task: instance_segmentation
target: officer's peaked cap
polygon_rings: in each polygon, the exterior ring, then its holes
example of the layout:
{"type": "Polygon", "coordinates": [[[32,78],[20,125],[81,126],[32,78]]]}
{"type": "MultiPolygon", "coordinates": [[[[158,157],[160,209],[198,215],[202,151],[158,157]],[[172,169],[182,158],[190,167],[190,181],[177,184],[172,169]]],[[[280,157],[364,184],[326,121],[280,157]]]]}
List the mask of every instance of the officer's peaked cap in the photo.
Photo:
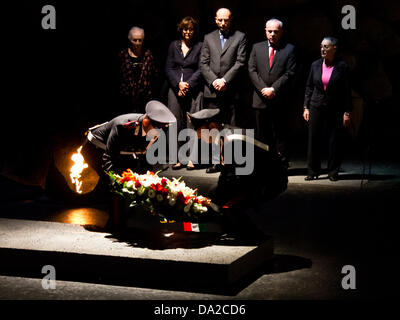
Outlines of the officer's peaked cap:
{"type": "Polygon", "coordinates": [[[204,109],[192,114],[188,113],[188,114],[191,119],[192,120],[196,120],[205,121],[213,118],[220,113],[220,109],[204,109]]]}
{"type": "Polygon", "coordinates": [[[176,122],[176,119],[172,112],[162,103],[156,100],[152,100],[147,103],[145,110],[148,117],[153,121],[161,123],[171,123],[176,122]]]}

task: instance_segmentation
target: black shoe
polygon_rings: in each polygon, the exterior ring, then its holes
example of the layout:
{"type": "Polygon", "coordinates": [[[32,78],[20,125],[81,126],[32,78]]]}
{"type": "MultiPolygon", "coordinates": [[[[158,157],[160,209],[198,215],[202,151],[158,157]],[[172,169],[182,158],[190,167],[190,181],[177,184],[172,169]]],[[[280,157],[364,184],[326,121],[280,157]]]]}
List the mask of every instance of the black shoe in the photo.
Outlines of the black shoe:
{"type": "Polygon", "coordinates": [[[212,167],[207,168],[206,173],[212,173],[221,172],[222,169],[222,165],[220,164],[215,164],[211,166],[212,167]]]}
{"type": "Polygon", "coordinates": [[[196,165],[190,166],[187,165],[186,168],[188,170],[195,170],[197,168],[196,165]]]}
{"type": "Polygon", "coordinates": [[[336,174],[332,175],[330,175],[328,176],[329,180],[333,182],[338,181],[338,175],[336,174]]]}
{"type": "Polygon", "coordinates": [[[310,174],[312,175],[307,175],[304,180],[307,181],[317,180],[318,179],[318,175],[310,174]]]}

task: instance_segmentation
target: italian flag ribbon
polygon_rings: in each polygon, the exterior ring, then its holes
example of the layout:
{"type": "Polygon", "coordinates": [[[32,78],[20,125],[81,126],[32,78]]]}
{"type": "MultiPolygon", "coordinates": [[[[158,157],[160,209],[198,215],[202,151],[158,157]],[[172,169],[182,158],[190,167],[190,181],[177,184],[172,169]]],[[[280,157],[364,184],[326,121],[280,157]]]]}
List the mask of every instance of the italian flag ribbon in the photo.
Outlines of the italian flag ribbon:
{"type": "Polygon", "coordinates": [[[183,227],[185,232],[205,232],[206,230],[206,225],[204,224],[193,223],[187,222],[183,222],[183,227]]]}

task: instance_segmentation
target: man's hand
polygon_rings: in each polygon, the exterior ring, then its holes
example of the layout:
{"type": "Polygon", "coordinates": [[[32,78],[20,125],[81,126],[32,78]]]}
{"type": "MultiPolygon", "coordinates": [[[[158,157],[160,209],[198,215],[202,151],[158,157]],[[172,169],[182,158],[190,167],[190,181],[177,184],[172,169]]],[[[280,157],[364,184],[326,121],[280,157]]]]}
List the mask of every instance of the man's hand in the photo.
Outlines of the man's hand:
{"type": "Polygon", "coordinates": [[[349,126],[351,122],[350,118],[350,114],[347,112],[345,112],[343,116],[343,125],[344,127],[348,127],[349,126]]]}
{"type": "Polygon", "coordinates": [[[262,89],[261,92],[264,97],[264,98],[269,99],[271,99],[275,97],[275,92],[274,88],[270,87],[266,87],[262,89]]]}
{"type": "Polygon", "coordinates": [[[310,114],[309,109],[306,109],[305,107],[303,114],[303,116],[304,120],[308,122],[309,120],[309,112],[310,114]]]}
{"type": "Polygon", "coordinates": [[[222,92],[226,90],[227,89],[226,82],[222,79],[216,79],[213,83],[213,88],[214,86],[215,90],[222,92]]]}

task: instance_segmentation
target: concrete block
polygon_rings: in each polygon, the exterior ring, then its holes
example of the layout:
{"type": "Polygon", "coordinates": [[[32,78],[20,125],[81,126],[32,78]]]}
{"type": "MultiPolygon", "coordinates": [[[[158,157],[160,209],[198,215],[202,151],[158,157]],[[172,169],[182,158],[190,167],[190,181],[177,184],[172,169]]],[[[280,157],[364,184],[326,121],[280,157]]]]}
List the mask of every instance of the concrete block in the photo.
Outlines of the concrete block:
{"type": "Polygon", "coordinates": [[[186,245],[174,245],[173,239],[167,249],[154,249],[125,240],[117,235],[103,232],[92,232],[79,225],[52,222],[6,219],[0,219],[0,272],[8,274],[20,274],[39,277],[43,277],[41,270],[44,265],[53,265],[56,269],[58,279],[91,282],[109,282],[127,285],[185,290],[205,291],[212,286],[212,288],[233,285],[272,257],[273,249],[272,239],[267,240],[259,245],[223,245],[219,243],[203,242],[193,241],[193,232],[188,238],[181,234],[181,243],[186,240],[186,245]],[[191,242],[198,245],[191,246],[191,242]]]}

